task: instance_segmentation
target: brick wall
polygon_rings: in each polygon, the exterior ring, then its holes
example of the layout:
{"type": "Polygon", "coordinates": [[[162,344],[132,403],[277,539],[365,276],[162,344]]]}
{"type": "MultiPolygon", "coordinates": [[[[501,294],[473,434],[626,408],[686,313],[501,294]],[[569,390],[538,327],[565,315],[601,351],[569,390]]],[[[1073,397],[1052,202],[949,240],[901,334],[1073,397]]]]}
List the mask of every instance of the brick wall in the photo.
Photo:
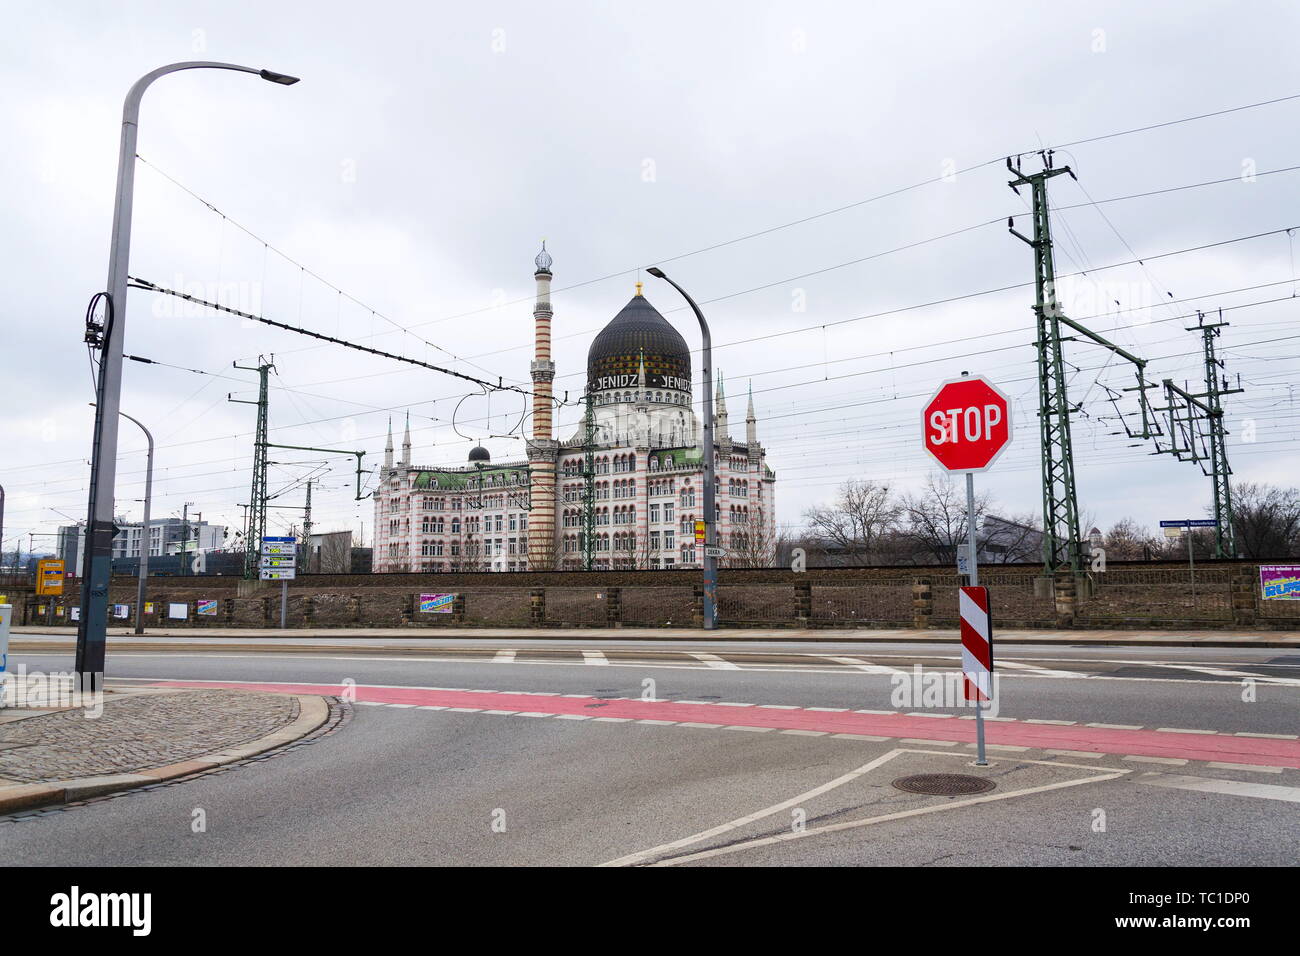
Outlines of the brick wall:
{"type": "MultiPolygon", "coordinates": [[[[306,575],[291,584],[287,620],[290,627],[585,626],[697,626],[702,614],[699,571],[647,571],[306,575]],[[449,613],[420,613],[419,593],[454,593],[459,596],[449,613]]],[[[1257,563],[1209,562],[1197,565],[1194,585],[1185,564],[1112,562],[1105,573],[1074,581],[1067,576],[1053,582],[1042,577],[1040,565],[982,567],[981,582],[990,588],[993,620],[998,627],[1164,628],[1181,627],[1300,628],[1300,601],[1262,601],[1259,592],[1257,563]]],[[[936,567],[820,568],[797,574],[783,569],[719,569],[719,622],[724,626],[813,627],[954,627],[957,623],[958,574],[936,567]]],[[[156,606],[148,624],[181,627],[279,627],[280,585],[217,576],[198,578],[153,577],[147,599],[156,606]],[[184,621],[166,618],[168,604],[185,603],[190,612],[184,621]],[[217,600],[217,614],[197,615],[196,601],[217,600]]],[[[44,614],[31,588],[10,587],[6,592],[16,607],[15,623],[44,624],[44,614]]],[[[135,606],[136,581],[120,576],[112,582],[110,601],[135,606]]],[[[79,602],[79,591],[73,581],[56,603],[67,608],[79,602]]],[[[55,624],[71,624],[66,612],[55,624]]]]}

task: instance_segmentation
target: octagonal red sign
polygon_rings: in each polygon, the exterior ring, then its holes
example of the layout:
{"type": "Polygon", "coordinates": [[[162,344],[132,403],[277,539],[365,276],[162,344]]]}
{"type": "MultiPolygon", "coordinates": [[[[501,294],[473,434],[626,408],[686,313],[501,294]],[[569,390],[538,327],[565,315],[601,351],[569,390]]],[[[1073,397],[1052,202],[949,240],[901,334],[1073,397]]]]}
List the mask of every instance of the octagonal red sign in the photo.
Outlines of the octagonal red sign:
{"type": "Polygon", "coordinates": [[[1012,427],[1009,400],[997,387],[981,376],[967,376],[946,382],[940,387],[923,408],[922,419],[925,449],[949,472],[975,472],[988,469],[1011,441],[1012,427]]]}

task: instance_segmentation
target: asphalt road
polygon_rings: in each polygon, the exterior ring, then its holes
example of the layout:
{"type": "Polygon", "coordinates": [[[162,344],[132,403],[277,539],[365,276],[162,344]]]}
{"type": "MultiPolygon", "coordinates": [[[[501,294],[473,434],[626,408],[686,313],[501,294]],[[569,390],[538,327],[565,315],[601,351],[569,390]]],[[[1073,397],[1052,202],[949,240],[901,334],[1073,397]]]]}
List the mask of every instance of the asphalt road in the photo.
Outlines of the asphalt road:
{"type": "MultiPolygon", "coordinates": [[[[988,721],[991,766],[973,767],[970,710],[896,697],[916,673],[953,672],[952,645],[755,644],[624,642],[512,646],[499,641],[447,641],[419,649],[328,643],[319,652],[151,650],[110,653],[110,679],[321,685],[318,693],[355,695],[351,718],[337,731],[279,755],[172,785],[0,821],[0,846],[16,864],[133,864],[872,865],[1018,864],[1091,865],[1295,864],[1300,853],[1296,803],[1300,798],[1300,655],[1285,650],[1018,646],[1001,653],[998,721],[988,721]],[[918,773],[956,773],[994,781],[987,793],[951,797],[904,793],[892,781],[918,773]],[[190,830],[196,807],[206,813],[207,831],[190,830]],[[1073,744],[1052,748],[1046,733],[1073,744]]],[[[71,653],[16,651],[10,662],[42,670],[70,669],[71,653]]]]}

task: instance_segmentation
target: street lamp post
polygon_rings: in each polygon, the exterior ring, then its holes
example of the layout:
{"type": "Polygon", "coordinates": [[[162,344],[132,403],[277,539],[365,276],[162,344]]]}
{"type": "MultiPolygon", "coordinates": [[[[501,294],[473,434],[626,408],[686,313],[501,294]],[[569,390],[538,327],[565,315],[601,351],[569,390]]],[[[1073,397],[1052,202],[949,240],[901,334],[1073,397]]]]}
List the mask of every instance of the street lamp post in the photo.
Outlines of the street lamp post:
{"type": "Polygon", "coordinates": [[[702,367],[704,396],[704,492],[703,499],[705,530],[703,625],[706,630],[716,629],[717,585],[717,559],[710,554],[710,549],[716,545],[714,417],[710,328],[704,316],[697,304],[683,288],[656,267],[646,269],[651,276],[665,280],[681,294],[695,314],[700,326],[703,340],[702,367]]]}
{"type": "Polygon", "coordinates": [[[144,612],[151,540],[150,518],[154,453],[154,442],[150,431],[137,419],[121,411],[119,414],[136,424],[144,433],[148,442],[146,480],[143,507],[139,570],[137,588],[135,634],[140,635],[144,634],[144,612]]]}
{"type": "Polygon", "coordinates": [[[75,664],[79,680],[87,688],[97,688],[104,670],[112,548],[114,500],[119,415],[135,161],[140,103],[147,88],[157,79],[170,73],[192,69],[221,69],[255,74],[270,82],[288,86],[299,81],[293,76],[222,62],[190,61],[169,64],[144,75],[130,88],[124,103],[109,261],[105,317],[97,385],[97,401],[92,448],[85,555],[82,568],[80,613],[75,664]]]}

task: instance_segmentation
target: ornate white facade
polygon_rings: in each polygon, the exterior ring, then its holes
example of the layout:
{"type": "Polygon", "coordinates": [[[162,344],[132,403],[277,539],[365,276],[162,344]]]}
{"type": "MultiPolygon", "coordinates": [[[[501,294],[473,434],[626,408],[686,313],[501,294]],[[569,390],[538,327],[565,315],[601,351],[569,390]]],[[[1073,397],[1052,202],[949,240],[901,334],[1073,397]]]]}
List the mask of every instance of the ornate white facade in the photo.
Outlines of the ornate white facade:
{"type": "MultiPolygon", "coordinates": [[[[529,438],[527,460],[493,463],[487,450],[476,446],[465,466],[431,467],[412,465],[409,425],[403,440],[401,460],[394,462],[391,428],[376,494],[374,571],[530,570],[583,569],[587,558],[584,546],[586,464],[590,450],[594,485],[591,567],[595,569],[657,569],[701,566],[703,547],[696,544],[695,521],[703,519],[702,429],[692,393],[690,351],[682,337],[644,297],[638,282],[636,295],[594,339],[588,356],[587,389],[594,421],[590,443],[585,422],[566,441],[553,438],[551,385],[556,371],[551,358],[550,256],[544,248],[536,259],[535,356],[531,366],[533,384],[533,435],[529,438]]],[[[737,443],[730,435],[722,375],[714,400],[717,539],[727,551],[723,566],[767,566],[775,549],[775,478],[758,438],[752,393],[748,402],[745,440],[737,443]]]]}

